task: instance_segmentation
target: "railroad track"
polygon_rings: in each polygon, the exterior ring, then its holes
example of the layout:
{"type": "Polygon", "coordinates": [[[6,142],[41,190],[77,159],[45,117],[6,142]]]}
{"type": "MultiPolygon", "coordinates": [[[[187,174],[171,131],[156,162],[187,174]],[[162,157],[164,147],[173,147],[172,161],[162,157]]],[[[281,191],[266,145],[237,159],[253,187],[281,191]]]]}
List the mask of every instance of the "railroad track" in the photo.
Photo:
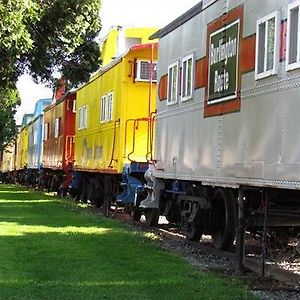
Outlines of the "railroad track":
{"type": "MultiPolygon", "coordinates": [[[[282,286],[281,289],[285,289],[297,291],[300,291],[300,275],[291,272],[283,269],[279,267],[266,262],[263,268],[262,262],[254,258],[249,257],[245,257],[243,261],[243,267],[247,270],[249,270],[263,277],[263,271],[264,273],[264,277],[276,280],[288,286],[284,288],[282,286]]],[[[190,241],[186,239],[183,235],[179,233],[175,233],[168,230],[167,226],[164,225],[159,228],[154,229],[155,231],[173,238],[179,239],[183,241],[187,244],[199,250],[203,253],[208,253],[217,257],[230,259],[235,266],[236,263],[236,254],[233,252],[219,250],[208,245],[200,242],[190,241]]]]}
{"type": "MultiPolygon", "coordinates": [[[[180,241],[206,255],[212,255],[221,258],[225,258],[231,261],[232,265],[236,266],[236,256],[234,247],[231,251],[223,251],[210,246],[209,243],[204,244],[204,243],[187,240],[178,228],[171,230],[169,224],[161,224],[157,227],[152,227],[150,228],[144,225],[143,222],[133,222],[131,217],[127,213],[117,212],[119,213],[114,213],[112,217],[120,221],[131,225],[140,230],[157,234],[158,236],[162,235],[169,238],[180,241]]],[[[291,272],[266,262],[264,266],[264,277],[283,283],[286,286],[272,287],[273,291],[274,289],[298,292],[300,292],[300,275],[291,272]]],[[[261,261],[251,257],[245,257],[243,261],[243,268],[257,274],[261,277],[263,277],[263,266],[261,261]]],[[[260,286],[259,289],[263,290],[264,286],[260,286]]],[[[101,212],[98,208],[96,211],[101,212]]],[[[95,208],[91,210],[95,211],[95,208]]]]}

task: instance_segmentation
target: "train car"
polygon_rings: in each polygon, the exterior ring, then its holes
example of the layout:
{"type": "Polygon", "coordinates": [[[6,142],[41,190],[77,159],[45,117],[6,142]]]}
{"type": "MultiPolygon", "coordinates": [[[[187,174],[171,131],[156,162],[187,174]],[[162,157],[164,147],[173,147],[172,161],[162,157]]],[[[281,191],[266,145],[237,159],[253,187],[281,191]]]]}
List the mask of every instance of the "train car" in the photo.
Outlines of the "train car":
{"type": "Polygon", "coordinates": [[[300,50],[299,46],[300,34],[299,26],[300,2],[291,0],[266,1],[252,0],[206,0],[201,2],[152,36],[159,39],[158,81],[155,154],[152,167],[146,172],[148,197],[141,202],[141,207],[152,210],[152,222],[156,223],[158,214],[164,214],[170,222],[180,223],[187,237],[198,241],[203,233],[211,234],[216,248],[225,249],[232,244],[237,229],[240,244],[244,228],[261,228],[264,224],[276,228],[299,226],[300,174],[299,128],[296,121],[300,112],[299,100],[300,50]]]}
{"type": "Polygon", "coordinates": [[[43,132],[44,126],[43,121],[44,109],[52,103],[52,99],[41,99],[36,102],[32,121],[28,123],[27,127],[28,129],[28,155],[27,168],[26,173],[27,183],[34,186],[40,183],[41,177],[42,160],[43,146],[42,141],[43,143],[43,132]]]}
{"type": "Polygon", "coordinates": [[[25,184],[26,180],[26,172],[28,160],[28,124],[33,118],[33,114],[24,114],[22,121],[20,130],[16,138],[16,148],[15,169],[16,167],[15,177],[16,181],[20,183],[25,184]]]}
{"type": "Polygon", "coordinates": [[[75,116],[76,92],[69,92],[64,94],[60,93],[58,88],[58,93],[56,93],[56,101],[46,108],[44,112],[44,130],[43,153],[43,184],[48,190],[65,192],[71,183],[74,158],[74,146],[75,124],[75,116]]]}
{"type": "Polygon", "coordinates": [[[13,174],[14,176],[15,168],[15,161],[16,155],[15,157],[16,151],[16,143],[14,139],[13,141],[5,146],[1,154],[1,181],[4,182],[9,183],[13,183],[14,181],[13,174]]]}
{"type": "Polygon", "coordinates": [[[117,200],[118,204],[130,207],[135,203],[136,188],[143,183],[143,174],[147,166],[147,156],[151,155],[153,116],[155,109],[155,93],[157,44],[153,43],[132,45],[131,47],[104,67],[86,84],[77,90],[76,111],[74,180],[72,186],[73,190],[78,190],[83,201],[89,201],[100,206],[104,204],[109,207],[108,203],[112,200],[117,200]],[[123,172],[123,191],[121,194],[119,186],[123,172]]]}
{"type": "Polygon", "coordinates": [[[106,66],[115,58],[124,54],[131,46],[139,44],[145,44],[149,43],[149,38],[153,33],[157,31],[157,28],[153,27],[154,28],[140,28],[120,26],[112,26],[109,31],[108,34],[103,37],[100,42],[100,50],[101,48],[100,58],[102,66],[106,66]]]}

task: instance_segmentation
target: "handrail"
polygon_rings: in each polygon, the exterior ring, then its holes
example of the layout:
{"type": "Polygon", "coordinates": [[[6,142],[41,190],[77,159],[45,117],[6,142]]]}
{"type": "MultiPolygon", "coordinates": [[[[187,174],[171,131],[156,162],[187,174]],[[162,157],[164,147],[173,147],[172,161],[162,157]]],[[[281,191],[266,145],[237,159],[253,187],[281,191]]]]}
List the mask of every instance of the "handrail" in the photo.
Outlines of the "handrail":
{"type": "Polygon", "coordinates": [[[153,147],[154,131],[154,127],[156,111],[150,113],[150,117],[151,121],[148,127],[147,140],[147,153],[145,158],[148,163],[153,160],[153,147]],[[148,159],[148,157],[150,154],[150,159],[148,159]]]}
{"type": "Polygon", "coordinates": [[[129,122],[133,122],[136,120],[134,119],[127,119],[125,123],[125,130],[124,145],[124,149],[123,156],[125,159],[126,155],[126,151],[127,139],[127,132],[128,124],[129,122]]]}
{"type": "Polygon", "coordinates": [[[114,122],[114,133],[113,142],[112,149],[111,158],[110,162],[108,166],[110,168],[112,168],[112,163],[113,161],[117,162],[118,160],[114,158],[115,145],[116,141],[116,134],[117,124],[120,124],[120,119],[119,119],[115,121],[114,122]]]}
{"type": "Polygon", "coordinates": [[[65,160],[68,161],[70,161],[68,160],[72,157],[73,141],[73,140],[75,136],[73,135],[68,135],[66,136],[65,145],[65,160]]]}
{"type": "MultiPolygon", "coordinates": [[[[134,120],[133,132],[132,143],[132,148],[131,152],[127,155],[127,159],[132,162],[135,162],[129,157],[134,153],[135,149],[135,139],[136,129],[137,129],[140,122],[147,122],[148,125],[150,121],[151,123],[152,121],[152,119],[150,118],[138,118],[136,119],[131,119],[127,120],[130,121],[134,120]]],[[[126,125],[126,132],[125,137],[127,134],[127,122],[126,125]]],[[[125,144],[125,153],[124,153],[126,156],[126,143],[125,144]]],[[[127,142],[127,136],[125,141],[125,142],[127,142]]],[[[145,150],[148,151],[148,149],[145,150]]],[[[146,138],[148,139],[148,137],[146,138]]],[[[148,140],[146,141],[148,142],[148,140]]]]}

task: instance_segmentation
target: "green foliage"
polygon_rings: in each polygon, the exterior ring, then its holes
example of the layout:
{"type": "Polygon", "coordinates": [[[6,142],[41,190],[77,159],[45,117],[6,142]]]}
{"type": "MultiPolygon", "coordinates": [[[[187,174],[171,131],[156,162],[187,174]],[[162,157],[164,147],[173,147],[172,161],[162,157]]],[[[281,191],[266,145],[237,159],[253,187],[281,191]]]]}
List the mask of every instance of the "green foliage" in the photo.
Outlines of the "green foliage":
{"type": "Polygon", "coordinates": [[[0,88],[0,142],[1,140],[0,147],[0,151],[3,151],[3,146],[11,141],[15,134],[16,130],[16,126],[14,118],[14,115],[16,111],[16,105],[20,104],[20,100],[18,90],[14,87],[8,87],[4,88],[0,88]]]}
{"type": "Polygon", "coordinates": [[[52,75],[55,71],[62,72],[68,80],[69,86],[75,86],[82,82],[86,81],[91,73],[99,68],[99,46],[94,40],[100,30],[99,9],[101,0],[1,0],[0,5],[0,100],[1,109],[0,116],[2,124],[7,125],[0,128],[0,148],[12,134],[14,125],[13,117],[15,109],[20,100],[16,89],[16,82],[19,76],[25,72],[29,72],[37,82],[43,82],[51,85],[53,80],[52,75]]]}
{"type": "Polygon", "coordinates": [[[150,241],[138,233],[113,220],[107,219],[98,214],[90,212],[86,209],[77,207],[68,200],[59,200],[42,194],[29,192],[23,189],[11,186],[0,185],[0,205],[1,209],[0,224],[0,254],[1,258],[0,279],[0,299],[131,299],[238,299],[256,299],[248,291],[235,280],[224,279],[212,274],[198,272],[179,256],[160,249],[155,241],[150,241]]]}
{"type": "Polygon", "coordinates": [[[72,86],[85,81],[90,73],[96,70],[99,66],[99,46],[94,40],[100,29],[99,12],[99,0],[63,0],[49,1],[35,0],[39,5],[39,19],[27,28],[33,41],[33,45],[23,59],[24,64],[19,67],[28,67],[36,80],[48,81],[54,71],[61,71],[65,76],[72,86]]]}

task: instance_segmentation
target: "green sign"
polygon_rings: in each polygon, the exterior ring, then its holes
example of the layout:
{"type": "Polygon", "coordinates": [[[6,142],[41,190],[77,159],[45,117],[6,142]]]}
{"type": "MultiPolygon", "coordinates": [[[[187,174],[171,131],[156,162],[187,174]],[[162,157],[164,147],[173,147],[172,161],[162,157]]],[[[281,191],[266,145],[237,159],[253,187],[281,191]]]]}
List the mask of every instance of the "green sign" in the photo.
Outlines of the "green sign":
{"type": "Polygon", "coordinates": [[[210,39],[209,43],[210,47],[209,52],[209,87],[208,104],[212,104],[221,102],[236,98],[237,96],[238,66],[239,33],[239,20],[237,20],[232,23],[210,34],[210,39]]]}

